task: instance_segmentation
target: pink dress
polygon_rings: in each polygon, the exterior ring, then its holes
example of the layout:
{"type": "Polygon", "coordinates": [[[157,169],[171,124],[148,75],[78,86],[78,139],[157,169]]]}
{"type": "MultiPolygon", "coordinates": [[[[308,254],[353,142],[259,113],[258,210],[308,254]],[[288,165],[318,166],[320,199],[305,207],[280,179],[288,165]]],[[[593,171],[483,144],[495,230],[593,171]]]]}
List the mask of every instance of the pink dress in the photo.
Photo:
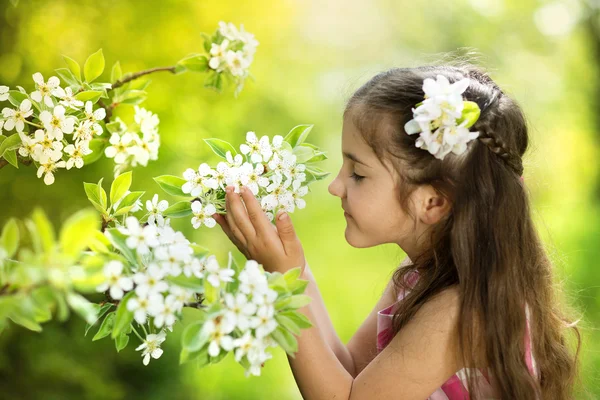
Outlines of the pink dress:
{"type": "MultiPolygon", "coordinates": [[[[475,384],[478,394],[478,398],[484,400],[490,400],[499,398],[494,389],[494,380],[487,368],[463,368],[452,376],[439,388],[432,393],[427,400],[458,400],[469,399],[467,387],[467,374],[474,374],[475,378],[475,384]]],[[[408,292],[404,293],[404,290],[400,290],[397,302],[378,312],[377,331],[377,352],[381,352],[394,337],[392,326],[392,316],[395,308],[408,292]]],[[[530,372],[537,378],[539,374],[531,349],[530,327],[529,316],[529,308],[527,304],[525,308],[526,311],[527,323],[525,339],[526,363],[530,372]]],[[[419,277],[418,272],[414,271],[407,275],[407,280],[409,283],[409,287],[413,287],[419,277]]]]}

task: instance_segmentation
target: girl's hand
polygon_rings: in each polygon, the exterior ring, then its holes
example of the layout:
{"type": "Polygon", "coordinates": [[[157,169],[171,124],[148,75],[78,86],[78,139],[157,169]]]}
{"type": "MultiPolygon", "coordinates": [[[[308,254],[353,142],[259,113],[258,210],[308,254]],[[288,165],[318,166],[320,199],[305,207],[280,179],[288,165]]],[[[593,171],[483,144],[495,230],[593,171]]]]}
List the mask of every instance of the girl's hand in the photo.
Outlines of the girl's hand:
{"type": "Polygon", "coordinates": [[[240,188],[241,196],[234,192],[232,186],[226,186],[226,207],[227,215],[214,214],[213,217],[229,238],[244,255],[249,260],[254,260],[263,265],[265,271],[284,273],[293,268],[300,267],[303,273],[306,263],[301,243],[296,235],[290,218],[284,211],[276,216],[276,227],[271,224],[251,190],[246,187],[240,188]]]}

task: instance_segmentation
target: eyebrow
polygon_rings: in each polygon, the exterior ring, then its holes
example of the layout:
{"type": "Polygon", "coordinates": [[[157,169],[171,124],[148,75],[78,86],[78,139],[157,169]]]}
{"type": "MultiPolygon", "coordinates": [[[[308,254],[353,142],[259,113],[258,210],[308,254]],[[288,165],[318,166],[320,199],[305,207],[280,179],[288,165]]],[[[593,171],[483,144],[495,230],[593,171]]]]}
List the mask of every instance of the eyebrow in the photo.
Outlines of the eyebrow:
{"type": "Polygon", "coordinates": [[[343,152],[343,156],[355,162],[363,165],[370,168],[369,165],[366,164],[358,159],[355,155],[351,153],[343,152]]]}

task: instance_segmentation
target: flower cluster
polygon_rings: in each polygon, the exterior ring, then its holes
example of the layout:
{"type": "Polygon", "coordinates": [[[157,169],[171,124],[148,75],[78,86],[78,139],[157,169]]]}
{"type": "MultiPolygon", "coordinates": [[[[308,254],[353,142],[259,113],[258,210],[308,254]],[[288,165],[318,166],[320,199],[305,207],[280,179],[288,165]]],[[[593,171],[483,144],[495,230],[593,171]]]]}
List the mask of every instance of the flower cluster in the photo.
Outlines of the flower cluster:
{"type": "Polygon", "coordinates": [[[158,150],[160,146],[160,137],[158,133],[158,129],[159,119],[157,115],[143,108],[136,105],[134,119],[136,124],[127,125],[118,117],[107,127],[111,133],[109,141],[109,146],[105,148],[105,155],[109,158],[114,158],[115,165],[115,175],[119,175],[123,171],[130,167],[134,167],[138,165],[147,166],[148,160],[158,160],[158,150]]]}
{"type": "MultiPolygon", "coordinates": [[[[276,319],[275,302],[291,294],[286,291],[278,291],[271,288],[267,274],[256,261],[248,261],[242,270],[232,267],[233,260],[231,256],[228,267],[221,267],[215,256],[198,250],[198,246],[188,241],[181,232],[175,231],[170,225],[170,219],[164,216],[168,209],[168,203],[156,195],[146,202],[146,225],[134,216],[126,217],[123,225],[106,231],[106,236],[123,255],[120,259],[109,258],[103,268],[104,281],[95,289],[100,292],[105,292],[129,312],[132,319],[143,331],[141,335],[132,324],[132,329],[143,343],[136,349],[142,352],[143,362],[146,366],[151,358],[158,359],[162,354],[161,344],[165,341],[167,333],[182,316],[183,307],[198,307],[199,303],[206,310],[206,318],[198,326],[193,352],[203,351],[211,360],[219,360],[228,352],[234,352],[235,359],[246,368],[246,376],[259,375],[264,362],[273,356],[266,350],[279,344],[270,334],[283,335],[276,319]]],[[[279,307],[280,311],[291,313],[284,307],[279,307]]],[[[299,308],[302,304],[296,304],[295,308],[299,308]]]]}
{"type": "Polygon", "coordinates": [[[84,157],[92,153],[90,143],[93,138],[102,134],[104,128],[98,123],[106,117],[106,111],[101,108],[94,109],[93,101],[79,101],[69,86],[62,88],[60,79],[53,75],[46,81],[40,72],[33,74],[36,90],[28,95],[23,88],[18,87],[19,91],[11,91],[5,86],[0,86],[0,101],[10,100],[14,107],[6,107],[2,109],[2,118],[0,118],[0,130],[10,131],[15,130],[19,135],[21,144],[18,148],[19,155],[24,158],[31,158],[37,167],[37,176],[44,179],[45,185],[50,185],[55,181],[54,172],[60,168],[72,169],[72,167],[81,168],[84,164],[84,157]],[[31,132],[25,127],[33,127],[31,132]]]}
{"type": "Polygon", "coordinates": [[[183,177],[186,181],[181,188],[184,193],[199,199],[192,202],[192,223],[195,229],[203,225],[210,227],[215,226],[215,221],[211,216],[215,213],[224,211],[222,196],[226,186],[233,186],[237,194],[242,186],[248,187],[259,200],[262,207],[271,222],[277,211],[283,209],[288,212],[293,212],[297,206],[300,210],[307,204],[303,198],[308,192],[308,187],[302,184],[306,181],[306,165],[297,163],[297,157],[287,142],[279,135],[274,136],[272,142],[266,134],[259,139],[253,131],[246,133],[246,142],[239,147],[242,154],[232,155],[230,150],[226,154],[226,161],[219,162],[214,169],[204,162],[196,170],[189,168],[183,173],[183,177]]]}
{"type": "Polygon", "coordinates": [[[239,31],[234,24],[221,21],[216,33],[210,39],[210,44],[208,64],[209,68],[219,73],[229,73],[238,83],[238,88],[236,94],[241,89],[244,79],[248,77],[249,73],[249,68],[253,60],[256,49],[259,43],[252,34],[244,30],[243,24],[241,25],[239,31]]]}
{"type": "Polygon", "coordinates": [[[413,118],[405,124],[405,132],[410,135],[420,133],[419,138],[415,142],[416,147],[426,150],[439,159],[443,159],[450,152],[459,155],[466,151],[468,142],[478,137],[480,132],[472,132],[468,129],[478,120],[480,109],[476,103],[463,100],[462,94],[467,88],[470,82],[467,77],[451,84],[445,76],[439,74],[436,79],[426,78],[423,84],[423,90],[425,94],[425,100],[412,109],[413,118]]]}

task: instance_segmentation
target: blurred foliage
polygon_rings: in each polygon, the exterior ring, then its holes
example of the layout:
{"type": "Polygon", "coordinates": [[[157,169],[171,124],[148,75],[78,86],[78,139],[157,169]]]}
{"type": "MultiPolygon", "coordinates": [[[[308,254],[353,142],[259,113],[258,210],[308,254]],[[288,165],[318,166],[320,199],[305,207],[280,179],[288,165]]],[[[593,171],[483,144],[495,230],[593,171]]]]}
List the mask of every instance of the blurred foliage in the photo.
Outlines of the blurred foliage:
{"type": "MultiPolygon", "coordinates": [[[[435,3],[384,0],[364,1],[320,0],[267,2],[199,1],[133,1],[5,0],[0,2],[0,83],[13,87],[29,80],[34,72],[49,74],[62,64],[62,53],[80,61],[101,46],[109,66],[119,59],[125,72],[170,65],[202,46],[201,32],[211,32],[220,20],[242,23],[260,42],[251,71],[257,82],[250,81],[236,100],[232,93],[220,95],[203,88],[203,75],[154,74],[145,107],[160,116],[161,146],[158,161],[134,170],[135,182],[150,195],[160,189],[151,177],[163,174],[177,175],[203,161],[214,162],[214,156],[202,139],[212,136],[239,143],[249,129],[267,135],[284,134],[290,126],[314,122],[312,142],[330,153],[324,169],[336,173],[341,163],[340,138],[343,105],[351,92],[377,72],[393,66],[412,66],[437,60],[443,52],[474,48],[481,53],[480,63],[489,68],[496,82],[522,105],[531,125],[532,148],[525,160],[525,181],[531,192],[537,225],[555,263],[556,280],[565,288],[564,299],[583,315],[582,381],[593,396],[600,397],[600,331],[600,268],[600,203],[598,95],[600,91],[597,10],[578,0],[547,3],[511,0],[461,0],[435,3]]],[[[14,327],[0,335],[0,398],[169,399],[225,399],[300,398],[283,351],[265,366],[262,377],[246,379],[230,357],[205,371],[177,364],[177,339],[170,341],[162,359],[144,368],[132,347],[116,354],[112,342],[92,342],[83,335],[84,323],[74,319],[65,324],[53,322],[45,326],[43,336],[14,327]]],[[[344,240],[345,223],[338,199],[327,194],[327,181],[315,184],[306,198],[308,206],[292,217],[337,332],[346,343],[374,305],[403,255],[397,246],[387,245],[371,249],[353,249],[344,240]]],[[[55,226],[86,204],[82,183],[111,177],[111,160],[104,159],[88,167],[58,176],[55,185],[46,188],[27,167],[3,169],[0,173],[0,226],[11,217],[23,218],[39,205],[49,214],[55,226]]],[[[188,221],[175,221],[175,227],[216,254],[237,251],[220,231],[193,231],[188,221]]],[[[133,110],[121,110],[122,118],[131,118],[133,110]]]]}

